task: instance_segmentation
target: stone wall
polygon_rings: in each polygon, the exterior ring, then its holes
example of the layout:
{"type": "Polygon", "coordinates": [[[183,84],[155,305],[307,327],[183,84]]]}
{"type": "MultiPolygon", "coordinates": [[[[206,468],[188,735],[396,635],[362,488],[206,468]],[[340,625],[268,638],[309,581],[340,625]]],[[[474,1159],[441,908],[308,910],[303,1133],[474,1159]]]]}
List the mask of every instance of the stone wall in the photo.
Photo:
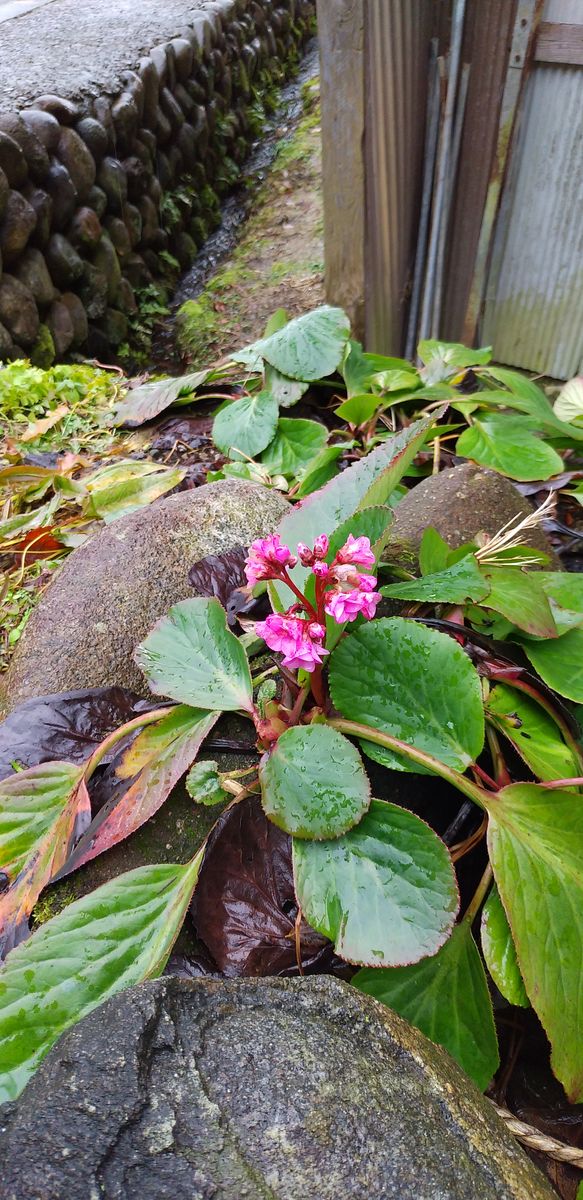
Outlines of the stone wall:
{"type": "Polygon", "coordinates": [[[0,362],[24,356],[41,366],[76,352],[103,360],[131,335],[131,323],[145,290],[187,268],[219,218],[220,198],[233,184],[257,131],[262,98],[293,62],[312,29],[314,0],[216,0],[193,14],[191,22],[174,39],[155,47],[121,77],[119,91],[80,103],[54,95],[39,96],[31,107],[0,117],[0,362]]]}

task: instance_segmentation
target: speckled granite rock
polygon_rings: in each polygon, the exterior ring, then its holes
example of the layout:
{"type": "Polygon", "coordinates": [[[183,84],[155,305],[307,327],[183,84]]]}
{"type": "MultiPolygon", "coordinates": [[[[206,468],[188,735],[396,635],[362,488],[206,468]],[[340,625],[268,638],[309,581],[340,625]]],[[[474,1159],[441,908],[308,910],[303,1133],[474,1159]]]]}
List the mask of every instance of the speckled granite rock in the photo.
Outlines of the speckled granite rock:
{"type": "Polygon", "coordinates": [[[389,1010],[329,976],[300,980],[188,981],[166,978],[137,987],[113,999],[61,1038],[17,1103],[0,1112],[0,1189],[5,1200],[165,1200],[521,1200],[552,1200],[554,1193],[507,1132],[489,1105],[446,1054],[389,1010]]]}
{"type": "Polygon", "coordinates": [[[190,566],[205,555],[222,552],[272,532],[289,506],[279,493],[244,481],[230,480],[182,492],[144,508],[103,528],[88,544],[73,552],[49,587],[32,616],[4,681],[0,705],[6,711],[31,696],[115,683],[148,696],[147,684],[133,660],[134,649],[156,622],[174,603],[196,594],[187,579],[190,566]]]}

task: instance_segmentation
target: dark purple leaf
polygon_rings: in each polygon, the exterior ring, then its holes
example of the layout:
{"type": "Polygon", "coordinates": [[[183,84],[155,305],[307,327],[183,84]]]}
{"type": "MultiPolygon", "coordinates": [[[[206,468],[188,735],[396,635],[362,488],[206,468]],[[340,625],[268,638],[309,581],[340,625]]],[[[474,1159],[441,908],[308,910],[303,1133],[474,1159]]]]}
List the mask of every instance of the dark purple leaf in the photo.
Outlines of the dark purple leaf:
{"type": "Polygon", "coordinates": [[[108,687],[58,693],[28,700],[17,707],[0,725],[0,780],[9,777],[14,771],[14,762],[23,769],[49,761],[62,760],[77,764],[85,761],[108,734],[140,713],[157,706],[120,687],[108,687]]]}
{"type": "Polygon", "coordinates": [[[200,596],[216,597],[225,609],[233,592],[247,584],[244,567],[248,551],[241,545],[221,554],[208,555],[195,563],[189,570],[189,581],[200,596]]]}
{"type": "MultiPolygon", "coordinates": [[[[264,815],[259,797],[250,797],[226,810],[212,832],[191,905],[191,911],[197,935],[216,964],[218,972],[227,977],[298,974],[295,938],[295,924],[298,911],[293,882],[290,837],[270,822],[264,815]]],[[[300,927],[301,959],[304,971],[330,972],[335,966],[331,943],[313,930],[302,920],[300,927]]],[[[205,966],[197,961],[191,965],[202,974],[205,966]]]]}
{"type": "Polygon", "coordinates": [[[155,434],[150,444],[150,450],[154,456],[172,451],[178,442],[194,450],[206,446],[213,445],[211,435],[213,416],[194,416],[186,415],[171,417],[162,421],[156,428],[155,434]]]}

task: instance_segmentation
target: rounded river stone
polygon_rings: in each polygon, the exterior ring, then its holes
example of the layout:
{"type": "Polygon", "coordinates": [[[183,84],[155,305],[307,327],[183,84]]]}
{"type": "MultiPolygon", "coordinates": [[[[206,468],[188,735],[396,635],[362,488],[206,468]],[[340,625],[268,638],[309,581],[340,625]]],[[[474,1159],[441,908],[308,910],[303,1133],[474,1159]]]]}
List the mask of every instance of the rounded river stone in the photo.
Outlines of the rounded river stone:
{"type": "Polygon", "coordinates": [[[446,1054],[391,1011],[334,978],[321,976],[307,979],[185,980],[167,977],[132,988],[87,1017],[54,1047],[16,1104],[5,1113],[0,1143],[0,1182],[4,1200],[164,1200],[445,1200],[552,1200],[555,1193],[523,1153],[485,1099],[446,1054]]]}
{"type": "Polygon", "coordinates": [[[85,545],[73,552],[50,584],[30,619],[2,685],[1,707],[11,708],[32,696],[87,687],[119,684],[146,696],[150,694],[142,674],[132,659],[135,648],[157,621],[175,602],[195,595],[187,576],[192,563],[209,554],[218,554],[271,533],[289,507],[279,493],[245,481],[229,480],[178,493],[107,525],[85,545]]]}

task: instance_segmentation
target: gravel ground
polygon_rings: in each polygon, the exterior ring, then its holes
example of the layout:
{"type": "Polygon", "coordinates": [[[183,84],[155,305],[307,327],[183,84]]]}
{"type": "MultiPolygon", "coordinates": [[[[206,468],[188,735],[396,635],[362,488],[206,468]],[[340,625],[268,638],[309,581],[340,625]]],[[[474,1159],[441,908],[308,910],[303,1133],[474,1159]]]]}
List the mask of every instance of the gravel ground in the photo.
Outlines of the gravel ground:
{"type": "MultiPolygon", "coordinates": [[[[42,94],[53,93],[73,99],[116,91],[122,71],[134,66],[140,57],[158,43],[179,34],[197,12],[206,7],[204,0],[122,0],[52,0],[20,15],[3,21],[0,26],[0,111],[8,112],[26,105],[42,94]]],[[[7,12],[16,5],[0,5],[7,12]]]]}

